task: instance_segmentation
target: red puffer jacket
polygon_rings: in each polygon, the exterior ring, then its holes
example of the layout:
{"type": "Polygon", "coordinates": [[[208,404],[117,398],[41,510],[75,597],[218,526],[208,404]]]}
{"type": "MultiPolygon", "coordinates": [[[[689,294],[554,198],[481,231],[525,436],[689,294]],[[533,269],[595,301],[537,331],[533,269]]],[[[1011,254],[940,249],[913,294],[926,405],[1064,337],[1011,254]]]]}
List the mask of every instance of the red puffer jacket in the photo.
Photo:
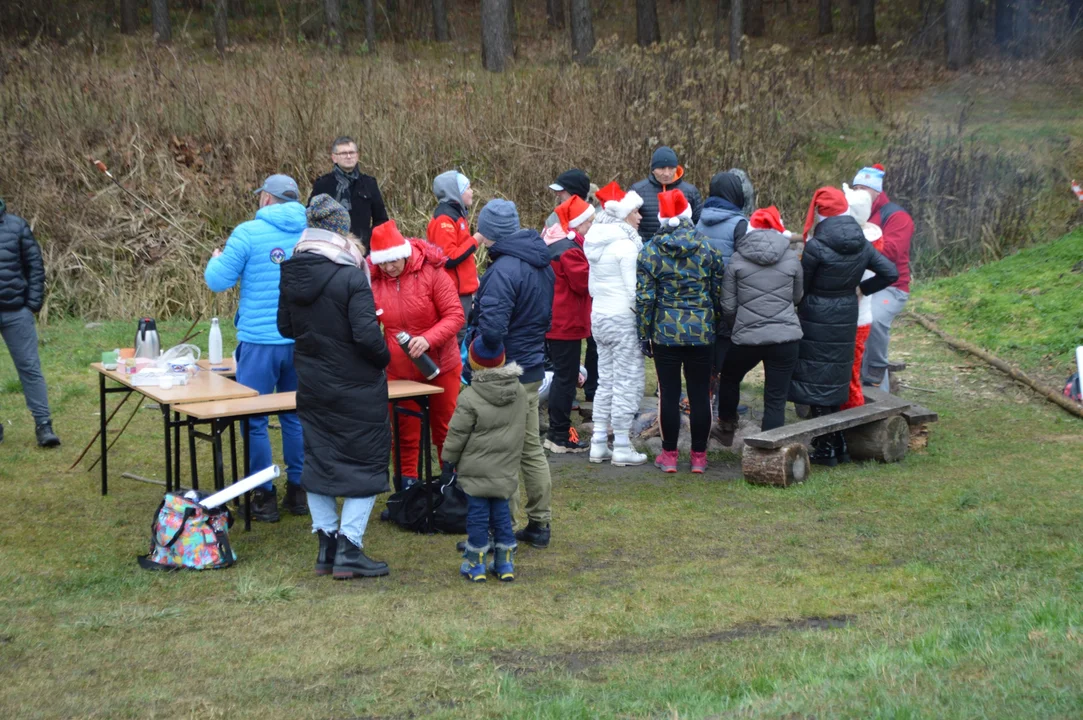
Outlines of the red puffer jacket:
{"type": "Polygon", "coordinates": [[[564,238],[549,245],[551,266],[555,274],[555,281],[551,327],[545,338],[552,340],[583,340],[591,335],[590,321],[592,302],[589,292],[589,265],[583,250],[584,238],[576,231],[573,238],[564,238]]]}
{"type": "Polygon", "coordinates": [[[372,288],[377,309],[383,311],[380,316],[387,344],[391,352],[391,361],[387,368],[388,378],[424,382],[423,376],[395,339],[397,333],[404,330],[413,337],[422,336],[430,343],[428,354],[444,373],[461,374],[461,358],[456,338],[457,333],[466,321],[454,283],[444,269],[446,257],[438,247],[418,239],[410,239],[413,251],[401,275],[395,279],[383,272],[379,266],[370,264],[372,288]]]}

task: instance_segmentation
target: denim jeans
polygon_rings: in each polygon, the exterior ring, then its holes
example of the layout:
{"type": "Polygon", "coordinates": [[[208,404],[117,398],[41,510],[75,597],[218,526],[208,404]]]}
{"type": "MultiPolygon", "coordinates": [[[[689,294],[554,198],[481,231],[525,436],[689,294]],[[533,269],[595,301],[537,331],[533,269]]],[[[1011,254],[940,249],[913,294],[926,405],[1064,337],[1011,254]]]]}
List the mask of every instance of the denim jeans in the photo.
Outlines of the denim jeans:
{"type": "Polygon", "coordinates": [[[307,501],[312,519],[313,534],[320,529],[329,534],[341,533],[359,547],[363,547],[363,537],[376,500],[375,496],[362,498],[344,498],[340,522],[335,497],[311,493],[307,493],[307,501]]]}
{"type": "Polygon", "coordinates": [[[871,295],[873,320],[866,343],[862,371],[863,383],[879,385],[884,382],[888,363],[888,352],[890,340],[890,330],[894,319],[903,309],[909,297],[908,293],[893,287],[890,287],[871,295]]]}
{"type": "Polygon", "coordinates": [[[492,528],[495,542],[498,547],[516,547],[516,542],[512,528],[512,518],[508,500],[500,498],[482,498],[468,495],[467,534],[467,545],[476,550],[488,549],[489,543],[489,530],[492,528]]]}
{"type": "Polygon", "coordinates": [[[38,337],[36,331],[34,314],[25,306],[19,310],[9,311],[0,311],[0,332],[11,356],[21,383],[26,404],[37,425],[51,420],[47,396],[46,382],[41,370],[38,348],[38,337]]]}
{"type": "MultiPolygon", "coordinates": [[[[274,345],[240,343],[236,352],[236,381],[263,394],[297,391],[297,378],[293,363],[294,344],[274,345]]],[[[296,413],[284,413],[278,415],[282,433],[283,451],[288,483],[300,485],[304,456],[302,429],[296,413]]],[[[273,464],[267,416],[249,418],[249,448],[250,466],[253,471],[259,471],[273,464]]],[[[262,486],[262,490],[270,490],[274,485],[269,482],[262,486]]]]}

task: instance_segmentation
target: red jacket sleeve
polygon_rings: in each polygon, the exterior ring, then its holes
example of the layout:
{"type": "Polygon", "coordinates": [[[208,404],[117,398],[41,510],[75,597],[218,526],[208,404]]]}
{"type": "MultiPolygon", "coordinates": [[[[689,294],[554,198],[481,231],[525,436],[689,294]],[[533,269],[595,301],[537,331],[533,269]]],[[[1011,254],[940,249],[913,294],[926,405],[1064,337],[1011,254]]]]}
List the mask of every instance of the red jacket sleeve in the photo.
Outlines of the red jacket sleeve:
{"type": "Polygon", "coordinates": [[[427,229],[427,234],[429,242],[440,247],[448,258],[454,260],[460,260],[472,250],[476,249],[476,242],[471,235],[464,233],[460,236],[458,225],[453,219],[447,216],[438,216],[431,220],[427,229]]]}
{"type": "Polygon", "coordinates": [[[465,318],[461,302],[457,293],[455,285],[450,276],[440,268],[432,267],[430,275],[432,279],[432,298],[438,319],[434,325],[422,334],[433,348],[440,347],[449,341],[453,341],[465,323],[465,318]]]}
{"type": "Polygon", "coordinates": [[[560,262],[569,287],[576,295],[589,296],[589,264],[582,249],[575,247],[564,252],[560,257],[560,262]]]}
{"type": "Polygon", "coordinates": [[[914,221],[907,212],[896,212],[890,216],[886,225],[883,229],[883,245],[882,254],[897,267],[908,263],[909,259],[911,241],[914,230],[914,221]]]}

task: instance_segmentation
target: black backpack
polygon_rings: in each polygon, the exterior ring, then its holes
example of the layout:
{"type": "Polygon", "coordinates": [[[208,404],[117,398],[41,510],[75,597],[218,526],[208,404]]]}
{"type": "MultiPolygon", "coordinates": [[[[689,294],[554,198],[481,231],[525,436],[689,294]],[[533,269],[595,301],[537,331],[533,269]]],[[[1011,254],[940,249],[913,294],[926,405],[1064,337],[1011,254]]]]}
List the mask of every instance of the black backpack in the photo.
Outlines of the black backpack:
{"type": "Polygon", "coordinates": [[[431,493],[427,484],[420,480],[408,488],[394,493],[387,500],[386,519],[405,529],[420,533],[439,532],[449,534],[466,534],[466,522],[468,503],[466,495],[454,475],[447,482],[433,483],[431,493]],[[430,493],[432,497],[433,516],[430,525],[428,511],[430,493]]]}

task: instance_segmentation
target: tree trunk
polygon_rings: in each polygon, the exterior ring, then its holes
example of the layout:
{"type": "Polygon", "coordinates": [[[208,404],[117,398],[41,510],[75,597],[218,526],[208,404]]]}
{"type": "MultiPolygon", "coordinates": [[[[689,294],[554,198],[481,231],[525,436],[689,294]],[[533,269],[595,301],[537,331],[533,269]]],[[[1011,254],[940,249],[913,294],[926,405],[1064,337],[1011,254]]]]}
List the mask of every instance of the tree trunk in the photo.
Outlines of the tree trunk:
{"type": "Polygon", "coordinates": [[[447,9],[445,0],[432,0],[432,6],[434,37],[437,42],[448,42],[449,40],[447,9]]]}
{"type": "Polygon", "coordinates": [[[947,62],[949,69],[956,70],[968,65],[970,57],[970,9],[968,0],[946,0],[946,15],[947,31],[946,35],[947,47],[947,62]]]}
{"type": "Polygon", "coordinates": [[[137,0],[121,0],[120,5],[120,25],[122,34],[133,34],[137,32],[138,28],[138,4],[137,0]]]}
{"type": "Polygon", "coordinates": [[[858,44],[868,46],[875,45],[877,41],[875,25],[875,0],[858,0],[857,7],[857,35],[856,39],[858,44]]]}
{"type": "Polygon", "coordinates": [[[820,35],[829,35],[833,33],[833,13],[832,0],[819,0],[818,31],[820,35]]]}
{"type": "Polygon", "coordinates": [[[1031,0],[1015,0],[1014,5],[1014,38],[1018,54],[1025,53],[1028,48],[1030,40],[1030,13],[1032,4],[1031,0]]]}
{"type": "Polygon", "coordinates": [[[228,0],[216,0],[215,3],[213,24],[215,36],[215,45],[219,55],[224,57],[225,52],[228,45],[228,0]]]}
{"type": "Polygon", "coordinates": [[[595,45],[595,41],[592,20],[590,0],[570,0],[570,21],[573,58],[578,63],[583,63],[587,61],[595,45]]]}
{"type": "Polygon", "coordinates": [[[550,28],[563,29],[565,25],[564,0],[546,0],[547,22],[550,28]]]}
{"type": "Polygon", "coordinates": [[[750,37],[763,37],[766,33],[766,29],[763,0],[747,0],[747,11],[745,15],[744,24],[745,33],[750,37]]]}
{"type": "Polygon", "coordinates": [[[509,58],[514,58],[517,52],[517,21],[514,0],[505,0],[507,7],[506,16],[509,58]]]}
{"type": "Polygon", "coordinates": [[[158,44],[165,44],[171,42],[171,23],[168,8],[168,0],[151,0],[151,15],[153,32],[158,44]]]}
{"type": "Polygon", "coordinates": [[[636,14],[637,44],[644,47],[660,41],[660,34],[656,0],[636,0],[636,14]]]}
{"type": "Polygon", "coordinates": [[[696,45],[698,40],[698,36],[700,12],[699,0],[685,0],[686,19],[688,34],[688,40],[691,45],[696,45]]]}
{"type": "Polygon", "coordinates": [[[995,40],[996,44],[1003,47],[1011,43],[1014,35],[1014,8],[1012,0],[996,0],[995,5],[995,40]]]}
{"type": "Polygon", "coordinates": [[[714,27],[714,40],[716,49],[721,50],[723,46],[724,28],[724,19],[728,16],[730,7],[729,0],[717,0],[716,7],[714,27]]]}
{"type": "Polygon", "coordinates": [[[1069,17],[1073,30],[1079,30],[1083,24],[1083,0],[1069,0],[1069,17]]]}
{"type": "Polygon", "coordinates": [[[506,68],[507,61],[511,54],[508,30],[506,0],[481,0],[482,58],[484,69],[493,72],[503,72],[506,68]]]}
{"type": "Polygon", "coordinates": [[[323,0],[323,4],[326,29],[326,41],[329,47],[343,50],[343,40],[341,30],[341,7],[340,0],[323,0]]]}
{"type": "Polygon", "coordinates": [[[376,33],[376,9],[375,0],[364,0],[366,39],[367,52],[371,53],[375,53],[377,44],[376,33]]]}
{"type": "Polygon", "coordinates": [[[735,63],[741,61],[741,44],[743,25],[743,0],[731,0],[730,5],[729,50],[729,55],[730,61],[735,63]]]}

